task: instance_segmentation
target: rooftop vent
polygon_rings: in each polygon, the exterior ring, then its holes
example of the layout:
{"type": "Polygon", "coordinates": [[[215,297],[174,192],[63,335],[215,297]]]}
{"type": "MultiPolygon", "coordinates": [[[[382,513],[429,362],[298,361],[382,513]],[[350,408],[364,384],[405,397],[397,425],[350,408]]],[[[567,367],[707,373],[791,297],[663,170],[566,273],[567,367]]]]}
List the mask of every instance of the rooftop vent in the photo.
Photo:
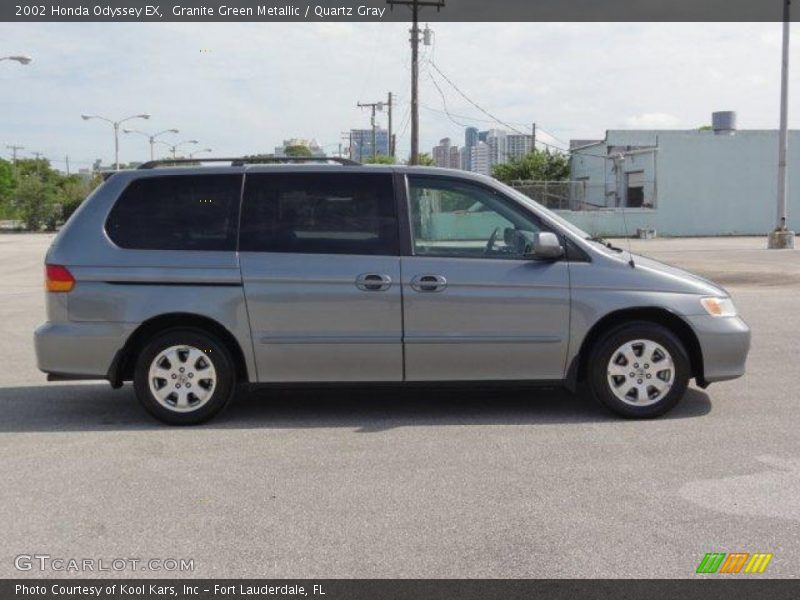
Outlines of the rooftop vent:
{"type": "Polygon", "coordinates": [[[735,135],[737,124],[737,116],[735,111],[721,111],[712,113],[712,127],[715,135],[735,135]]]}

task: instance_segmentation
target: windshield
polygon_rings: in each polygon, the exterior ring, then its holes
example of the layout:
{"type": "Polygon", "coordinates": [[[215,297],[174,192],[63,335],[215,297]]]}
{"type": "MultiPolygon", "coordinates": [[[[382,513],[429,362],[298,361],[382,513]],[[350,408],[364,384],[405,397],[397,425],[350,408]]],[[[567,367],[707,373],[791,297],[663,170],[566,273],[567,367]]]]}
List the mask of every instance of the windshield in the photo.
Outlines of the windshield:
{"type": "Polygon", "coordinates": [[[511,196],[522,203],[534,208],[540,213],[574,235],[582,239],[590,239],[592,236],[551,210],[510,186],[496,180],[495,184],[501,186],[504,192],[511,196]]]}

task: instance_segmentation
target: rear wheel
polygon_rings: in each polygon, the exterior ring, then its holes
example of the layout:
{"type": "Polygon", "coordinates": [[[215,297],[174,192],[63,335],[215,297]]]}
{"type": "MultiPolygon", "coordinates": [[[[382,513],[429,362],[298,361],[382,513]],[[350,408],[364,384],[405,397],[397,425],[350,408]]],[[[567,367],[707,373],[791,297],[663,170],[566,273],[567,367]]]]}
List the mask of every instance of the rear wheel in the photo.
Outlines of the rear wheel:
{"type": "Polygon", "coordinates": [[[148,412],[163,422],[171,424],[195,424],[208,420],[220,412],[231,401],[236,385],[236,378],[233,360],[227,349],[212,336],[199,330],[189,329],[173,329],[153,337],[144,347],[137,360],[134,377],[134,386],[138,399],[148,412]]]}
{"type": "Polygon", "coordinates": [[[657,324],[646,322],[632,322],[610,331],[599,340],[590,356],[589,373],[589,386],[596,399],[615,413],[631,418],[647,418],[659,416],[673,408],[685,394],[691,374],[689,358],[681,342],[671,331],[657,324]]]}

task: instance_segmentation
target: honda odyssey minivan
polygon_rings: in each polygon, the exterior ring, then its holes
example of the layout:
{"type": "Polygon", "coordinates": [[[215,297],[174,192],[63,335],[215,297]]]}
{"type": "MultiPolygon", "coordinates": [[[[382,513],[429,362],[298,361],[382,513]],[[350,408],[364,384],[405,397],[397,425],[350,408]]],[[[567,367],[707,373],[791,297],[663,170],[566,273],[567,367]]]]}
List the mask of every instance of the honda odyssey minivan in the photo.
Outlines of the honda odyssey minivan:
{"type": "Polygon", "coordinates": [[[39,367],[51,380],[107,379],[115,389],[130,380],[145,410],[170,424],[200,423],[219,413],[233,399],[240,384],[275,383],[537,382],[575,390],[580,382],[604,406],[624,417],[658,417],[679,403],[692,377],[700,387],[743,375],[751,335],[726,291],[707,280],[597,240],[515,190],[485,176],[438,168],[360,165],[343,160],[278,161],[219,159],[210,162],[149,162],[139,169],[115,173],[89,196],[57,235],[46,256],[47,321],[34,332],[39,367]]]}

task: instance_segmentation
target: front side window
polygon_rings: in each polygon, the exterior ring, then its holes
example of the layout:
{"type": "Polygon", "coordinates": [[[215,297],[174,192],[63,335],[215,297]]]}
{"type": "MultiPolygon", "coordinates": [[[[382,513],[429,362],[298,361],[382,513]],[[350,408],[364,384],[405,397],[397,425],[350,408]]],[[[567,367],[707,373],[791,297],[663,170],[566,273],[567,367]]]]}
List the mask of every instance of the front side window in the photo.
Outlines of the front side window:
{"type": "Polygon", "coordinates": [[[409,203],[414,251],[414,255],[425,256],[495,258],[523,258],[530,250],[534,234],[542,229],[534,219],[512,201],[491,189],[475,184],[443,178],[409,176],[409,203]]]}
{"type": "Polygon", "coordinates": [[[113,242],[122,248],[154,250],[175,250],[234,251],[236,244],[236,230],[241,189],[241,175],[187,175],[146,177],[133,181],[123,192],[110,213],[106,223],[106,231],[113,242]]]}
{"type": "Polygon", "coordinates": [[[386,173],[332,173],[298,172],[269,174],[259,173],[247,174],[242,212],[240,247],[242,251],[293,253],[383,255],[399,255],[398,234],[392,176],[386,173]]]}

